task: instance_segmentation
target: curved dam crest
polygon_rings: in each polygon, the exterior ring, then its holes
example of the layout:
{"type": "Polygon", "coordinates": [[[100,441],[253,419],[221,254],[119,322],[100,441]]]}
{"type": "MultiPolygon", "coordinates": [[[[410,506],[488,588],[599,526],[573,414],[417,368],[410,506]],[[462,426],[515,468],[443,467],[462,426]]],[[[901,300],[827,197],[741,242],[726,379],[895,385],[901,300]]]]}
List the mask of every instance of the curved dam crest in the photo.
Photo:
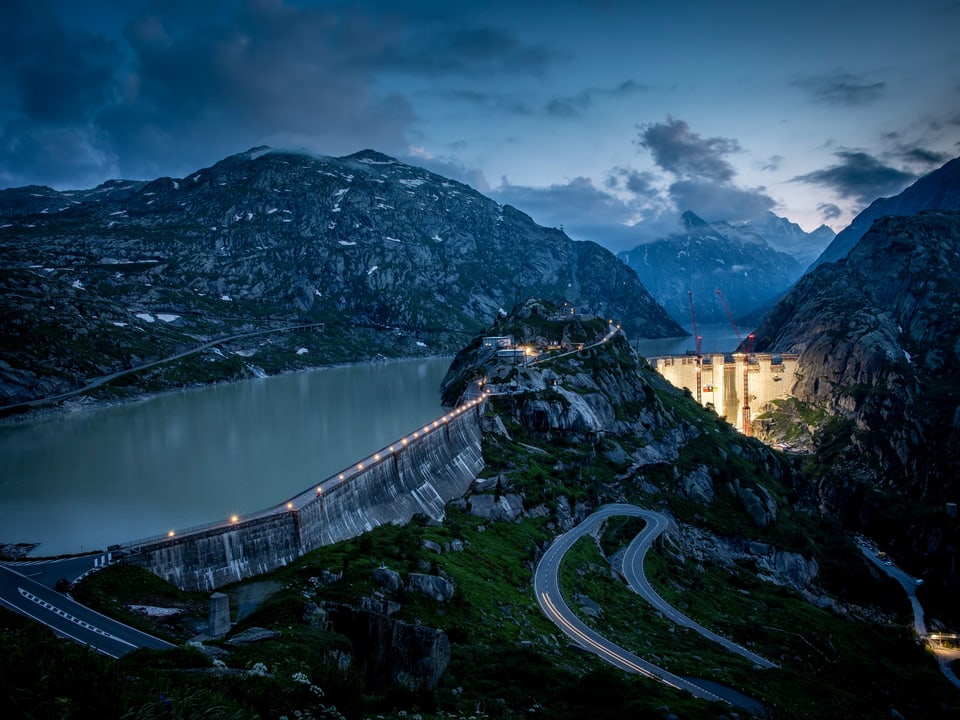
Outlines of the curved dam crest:
{"type": "Polygon", "coordinates": [[[312,549],[351,538],[383,524],[403,524],[419,513],[442,521],[446,502],[463,496],[483,467],[480,420],[481,403],[472,402],[448,415],[449,419],[428,432],[418,433],[413,441],[396,447],[375,462],[334,476],[283,504],[229,524],[220,525],[182,535],[125,546],[123,562],[145,567],[183,590],[207,591],[284,566],[312,549]]]}

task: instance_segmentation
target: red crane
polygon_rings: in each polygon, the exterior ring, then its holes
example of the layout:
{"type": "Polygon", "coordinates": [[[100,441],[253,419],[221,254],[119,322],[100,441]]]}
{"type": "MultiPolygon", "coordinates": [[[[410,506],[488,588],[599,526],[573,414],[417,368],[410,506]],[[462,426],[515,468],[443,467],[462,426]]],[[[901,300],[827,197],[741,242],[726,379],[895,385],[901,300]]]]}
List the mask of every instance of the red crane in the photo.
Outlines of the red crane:
{"type": "Polygon", "coordinates": [[[699,335],[695,313],[694,303],[692,291],[688,291],[688,295],[690,307],[690,311],[692,320],[696,346],[696,354],[698,358],[702,355],[702,336],[699,335]]]}
{"type": "Polygon", "coordinates": [[[695,340],[696,352],[696,396],[698,403],[702,404],[702,389],[701,376],[702,354],[702,337],[698,332],[692,291],[688,291],[690,310],[695,340]]]}
{"type": "Polygon", "coordinates": [[[724,309],[730,323],[735,333],[738,340],[738,350],[742,350],[749,355],[752,351],[752,345],[754,338],[754,333],[749,333],[745,344],[739,329],[735,322],[732,312],[726,299],[721,290],[717,289],[715,293],[718,297],[724,309]]]}

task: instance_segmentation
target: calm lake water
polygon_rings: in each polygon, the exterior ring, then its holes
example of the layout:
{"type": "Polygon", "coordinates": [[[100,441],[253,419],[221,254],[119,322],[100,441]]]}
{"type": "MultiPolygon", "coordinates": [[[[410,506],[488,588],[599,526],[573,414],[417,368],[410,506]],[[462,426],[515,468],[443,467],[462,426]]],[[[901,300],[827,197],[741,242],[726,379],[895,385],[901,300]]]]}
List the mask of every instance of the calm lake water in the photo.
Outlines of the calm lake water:
{"type": "Polygon", "coordinates": [[[134,404],[69,414],[27,424],[0,426],[0,543],[41,542],[34,556],[82,552],[263,509],[281,502],[444,413],[438,391],[450,359],[407,360],[323,369],[165,395],[134,404]]]}
{"type": "MultiPolygon", "coordinates": [[[[653,357],[684,354],[688,351],[695,352],[695,343],[692,324],[684,325],[684,329],[691,334],[686,337],[651,340],[641,339],[632,343],[644,357],[653,357]]],[[[698,326],[698,331],[702,338],[701,347],[704,354],[731,352],[738,346],[737,336],[730,324],[707,324],[698,326]]],[[[742,338],[751,332],[753,328],[739,328],[742,338]]]]}

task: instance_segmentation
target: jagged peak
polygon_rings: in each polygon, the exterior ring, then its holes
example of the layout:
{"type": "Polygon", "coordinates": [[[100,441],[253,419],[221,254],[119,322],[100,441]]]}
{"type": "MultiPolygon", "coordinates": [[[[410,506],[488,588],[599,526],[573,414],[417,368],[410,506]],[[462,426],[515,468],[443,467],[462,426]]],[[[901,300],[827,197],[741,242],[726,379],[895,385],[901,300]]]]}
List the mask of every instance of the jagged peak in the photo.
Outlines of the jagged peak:
{"type": "Polygon", "coordinates": [[[244,153],[248,160],[254,160],[266,154],[274,152],[274,149],[266,145],[262,145],[251,148],[244,153]]]}
{"type": "Polygon", "coordinates": [[[343,160],[350,160],[370,163],[373,164],[401,164],[398,160],[382,153],[371,149],[365,149],[341,158],[343,160]]]}
{"type": "Polygon", "coordinates": [[[696,228],[704,227],[708,227],[709,224],[704,220],[694,213],[690,211],[685,211],[681,216],[681,224],[684,230],[690,231],[696,228]]]}

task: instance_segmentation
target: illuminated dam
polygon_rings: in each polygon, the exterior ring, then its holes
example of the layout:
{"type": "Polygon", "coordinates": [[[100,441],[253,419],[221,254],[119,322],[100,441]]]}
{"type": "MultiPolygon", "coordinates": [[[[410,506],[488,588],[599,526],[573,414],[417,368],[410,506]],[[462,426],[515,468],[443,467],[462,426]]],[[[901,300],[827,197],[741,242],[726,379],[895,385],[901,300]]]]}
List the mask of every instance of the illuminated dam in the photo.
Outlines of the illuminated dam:
{"type": "Polygon", "coordinates": [[[752,435],[752,417],[761,413],[764,405],[773,400],[788,397],[794,384],[798,354],[733,353],[729,354],[717,354],[664,356],[649,359],[660,374],[674,386],[687,389],[705,407],[713,410],[745,435],[752,435]]]}

